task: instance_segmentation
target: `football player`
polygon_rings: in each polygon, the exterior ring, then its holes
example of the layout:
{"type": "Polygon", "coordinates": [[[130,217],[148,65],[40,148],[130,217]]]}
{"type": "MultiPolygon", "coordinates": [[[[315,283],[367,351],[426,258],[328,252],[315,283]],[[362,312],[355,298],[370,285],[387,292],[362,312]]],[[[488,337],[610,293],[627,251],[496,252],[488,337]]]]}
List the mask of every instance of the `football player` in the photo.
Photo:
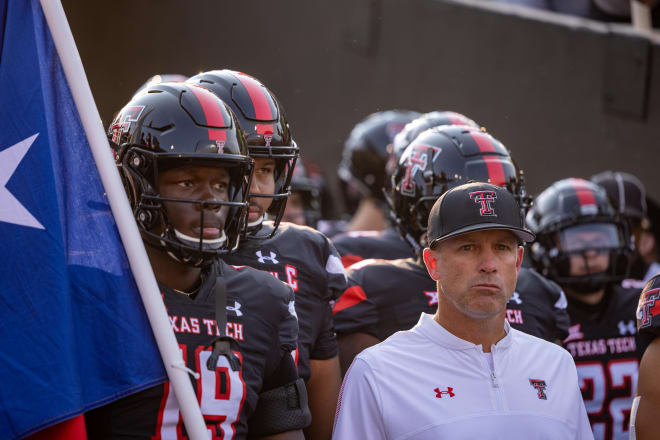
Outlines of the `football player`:
{"type": "Polygon", "coordinates": [[[249,155],[255,160],[255,169],[250,188],[247,235],[236,252],[223,258],[229,264],[250,266],[270,273],[291,286],[295,293],[295,307],[299,321],[298,351],[296,355],[299,374],[307,383],[312,423],[305,433],[308,438],[321,439],[330,437],[341,379],[339,370],[338,351],[330,304],[345,288],[346,278],[337,251],[324,235],[313,229],[288,223],[280,223],[289,193],[289,187],[298,153],[282,108],[274,94],[259,81],[243,73],[227,70],[217,70],[199,74],[188,80],[206,88],[225,100],[238,116],[241,126],[247,137],[249,155]],[[274,221],[265,221],[265,215],[273,215],[274,221]]]}
{"type": "MultiPolygon", "coordinates": [[[[436,283],[429,276],[421,256],[421,251],[426,245],[427,222],[431,206],[447,190],[472,180],[490,182],[507,188],[519,200],[524,200],[525,194],[520,172],[514,164],[506,148],[493,137],[477,128],[460,126],[441,126],[422,132],[403,152],[392,179],[391,198],[398,225],[407,242],[416,247],[417,256],[398,260],[364,260],[348,268],[349,286],[334,306],[335,324],[340,340],[340,357],[344,372],[358,352],[385,339],[397,331],[410,329],[417,321],[421,313],[433,313],[437,306],[436,283]]],[[[569,323],[565,308],[566,300],[560,288],[531,269],[521,268],[515,291],[507,305],[506,317],[512,327],[553,342],[565,338],[569,323]]],[[[489,199],[475,196],[475,202],[488,210],[489,199]]]]}
{"type": "Polygon", "coordinates": [[[317,224],[321,217],[322,182],[320,180],[320,175],[311,176],[307,169],[307,165],[300,157],[295,165],[291,182],[291,193],[288,197],[282,221],[310,227],[317,229],[317,224]]]}
{"type": "Polygon", "coordinates": [[[388,215],[389,210],[384,196],[383,189],[389,176],[385,172],[389,157],[389,148],[395,136],[410,122],[419,116],[418,112],[399,110],[389,110],[371,114],[357,124],[352,130],[344,145],[343,156],[337,171],[340,182],[340,186],[345,205],[352,217],[344,232],[332,236],[333,242],[341,256],[345,267],[364,258],[371,258],[374,247],[372,242],[376,241],[380,253],[386,252],[389,258],[404,258],[410,255],[410,248],[400,240],[397,233],[390,225],[388,215]]]}
{"type": "Polygon", "coordinates": [[[647,282],[641,293],[637,311],[637,326],[642,346],[648,346],[644,352],[640,365],[636,396],[634,401],[630,424],[631,430],[630,440],[650,440],[658,437],[656,419],[660,411],[660,383],[657,379],[657,371],[660,364],[660,275],[656,275],[647,282]]]}
{"type": "Polygon", "coordinates": [[[604,171],[591,177],[590,180],[604,188],[614,208],[629,222],[635,245],[635,252],[633,256],[629,276],[631,280],[624,280],[624,286],[642,288],[649,279],[660,272],[660,264],[657,260],[656,253],[656,242],[648,212],[646,191],[642,182],[634,175],[623,172],[604,171]]]}
{"type": "MultiPolygon", "coordinates": [[[[345,267],[364,259],[379,258],[390,260],[411,257],[415,255],[414,246],[406,245],[398,231],[391,225],[383,231],[355,231],[346,233],[333,237],[333,242],[342,256],[342,262],[345,267]]],[[[385,177],[381,180],[383,185],[380,192],[385,191],[385,200],[389,203],[387,196],[391,183],[391,177],[395,170],[399,159],[406,146],[419,134],[429,128],[442,125],[460,125],[478,127],[476,123],[465,116],[455,112],[447,111],[435,111],[422,115],[405,125],[403,129],[397,133],[392,141],[387,147],[388,159],[385,165],[385,177]]],[[[388,209],[388,214],[391,218],[391,210],[388,209]]],[[[367,144],[366,140],[361,144],[367,144]]]]}
{"type": "Polygon", "coordinates": [[[527,216],[527,224],[536,234],[537,240],[531,247],[530,257],[537,270],[560,285],[566,291],[571,327],[563,345],[574,356],[583,396],[594,434],[597,439],[628,439],[629,416],[638,375],[638,368],[641,348],[636,337],[635,314],[640,290],[622,288],[620,282],[626,277],[633,246],[628,224],[612,207],[604,190],[594,183],[583,179],[569,178],[554,183],[539,195],[527,216]]]}
{"type": "MultiPolygon", "coordinates": [[[[289,352],[295,348],[297,329],[292,289],[267,274],[250,268],[235,269],[217,258],[237,248],[253,162],[247,154],[247,146],[232,111],[217,97],[201,87],[179,83],[164,83],[150,86],[134,97],[117,115],[108,131],[115,158],[187,368],[196,376],[192,381],[211,438],[236,439],[250,437],[302,438],[302,430],[310,421],[304,384],[299,378],[289,352]]],[[[85,414],[89,438],[183,438],[185,431],[176,398],[167,381],[85,414]]]]}

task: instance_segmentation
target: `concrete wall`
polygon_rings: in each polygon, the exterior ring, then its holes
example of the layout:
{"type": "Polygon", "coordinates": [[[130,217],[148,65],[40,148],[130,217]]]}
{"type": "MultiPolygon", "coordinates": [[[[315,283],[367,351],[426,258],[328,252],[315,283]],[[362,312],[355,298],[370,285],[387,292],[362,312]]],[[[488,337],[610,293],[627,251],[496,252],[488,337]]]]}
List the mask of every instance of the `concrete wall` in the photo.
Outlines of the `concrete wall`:
{"type": "Polygon", "coordinates": [[[65,8],[105,125],[146,79],[156,73],[193,73],[214,68],[231,68],[252,74],[273,89],[286,109],[295,136],[305,156],[319,163],[333,178],[345,138],[356,121],[376,110],[406,108],[420,111],[457,110],[475,119],[512,150],[513,156],[526,173],[529,190],[534,194],[561,177],[589,175],[608,168],[633,172],[643,180],[654,197],[660,200],[660,175],[655,168],[660,162],[660,37],[642,38],[627,28],[477,0],[335,0],[330,2],[301,0],[197,1],[185,5],[181,1],[63,0],[65,8]]]}

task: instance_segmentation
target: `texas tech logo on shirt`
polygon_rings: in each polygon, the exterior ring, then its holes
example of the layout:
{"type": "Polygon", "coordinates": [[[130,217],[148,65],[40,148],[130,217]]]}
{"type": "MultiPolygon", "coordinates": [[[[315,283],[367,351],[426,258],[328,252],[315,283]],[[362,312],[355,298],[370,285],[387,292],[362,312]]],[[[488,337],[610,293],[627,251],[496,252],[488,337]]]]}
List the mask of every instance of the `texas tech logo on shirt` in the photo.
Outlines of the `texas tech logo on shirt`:
{"type": "Polygon", "coordinates": [[[637,313],[637,318],[639,321],[639,329],[651,326],[653,322],[653,318],[660,315],[660,289],[652,289],[644,293],[640,298],[637,313]]]}
{"type": "Polygon", "coordinates": [[[480,203],[480,216],[497,216],[491,204],[494,203],[497,197],[494,191],[488,190],[483,190],[481,191],[476,191],[469,193],[469,197],[474,200],[475,203],[480,203]]]}
{"type": "Polygon", "coordinates": [[[547,400],[547,396],[545,393],[546,386],[546,382],[543,380],[535,379],[531,379],[530,377],[529,381],[531,386],[537,390],[537,395],[538,399],[545,400],[547,400]]]}

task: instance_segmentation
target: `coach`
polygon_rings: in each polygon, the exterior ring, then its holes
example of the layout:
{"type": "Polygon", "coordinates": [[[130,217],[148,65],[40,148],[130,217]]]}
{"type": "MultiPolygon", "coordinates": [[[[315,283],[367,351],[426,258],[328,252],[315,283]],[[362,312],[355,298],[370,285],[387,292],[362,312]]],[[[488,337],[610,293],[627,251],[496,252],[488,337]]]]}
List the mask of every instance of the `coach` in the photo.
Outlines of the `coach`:
{"type": "Polygon", "coordinates": [[[430,276],[437,281],[438,310],[434,316],[423,314],[415,327],[408,331],[398,332],[383,342],[364,351],[356,357],[345,377],[335,423],[334,439],[593,439],[578,384],[576,369],[570,354],[561,347],[510,328],[505,319],[506,305],[514,290],[523,255],[522,242],[534,241],[534,235],[523,227],[518,204],[507,190],[491,184],[469,183],[448,191],[437,200],[430,213],[428,225],[429,247],[424,250],[424,260],[430,276]]]}

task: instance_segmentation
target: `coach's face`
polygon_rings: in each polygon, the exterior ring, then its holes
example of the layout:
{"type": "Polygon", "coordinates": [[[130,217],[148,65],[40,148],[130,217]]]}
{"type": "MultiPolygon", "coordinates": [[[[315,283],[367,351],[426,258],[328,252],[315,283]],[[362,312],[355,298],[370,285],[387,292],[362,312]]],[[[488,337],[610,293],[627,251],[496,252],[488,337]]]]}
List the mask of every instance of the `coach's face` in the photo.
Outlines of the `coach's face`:
{"type": "Polygon", "coordinates": [[[505,230],[482,230],[456,236],[441,242],[433,249],[424,249],[424,260],[430,275],[438,284],[439,307],[446,307],[455,309],[459,316],[463,315],[473,319],[486,319],[496,316],[504,311],[506,304],[514,290],[522,260],[523,250],[512,233],[505,230]]]}

